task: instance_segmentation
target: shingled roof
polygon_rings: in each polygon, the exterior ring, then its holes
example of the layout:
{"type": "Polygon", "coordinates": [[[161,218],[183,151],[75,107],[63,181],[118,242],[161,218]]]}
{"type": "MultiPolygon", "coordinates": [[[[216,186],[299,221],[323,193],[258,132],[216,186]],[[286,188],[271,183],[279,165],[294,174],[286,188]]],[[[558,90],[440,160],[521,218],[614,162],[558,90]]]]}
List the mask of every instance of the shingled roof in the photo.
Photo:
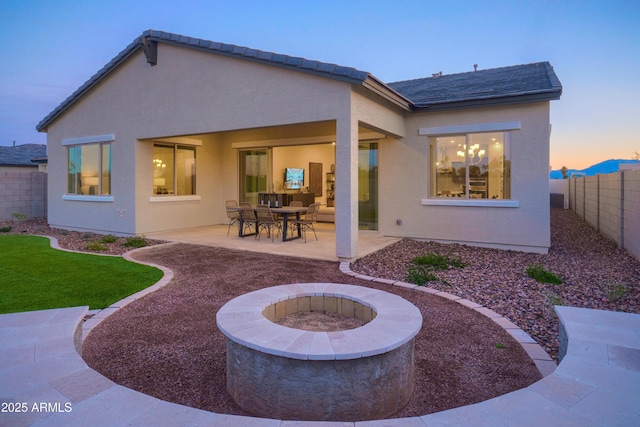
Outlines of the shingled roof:
{"type": "Polygon", "coordinates": [[[69,107],[137,51],[142,49],[147,57],[147,62],[154,66],[157,62],[157,43],[165,43],[284,68],[337,80],[352,84],[361,85],[406,110],[447,108],[454,104],[458,108],[469,102],[480,105],[487,101],[507,98],[509,102],[523,102],[527,101],[559,99],[562,88],[551,66],[547,62],[466,73],[441,76],[385,84],[368,72],[349,67],[234,45],[199,39],[161,31],[147,30],[130,44],[42,120],[36,127],[37,131],[42,131],[69,107]]]}
{"type": "Polygon", "coordinates": [[[475,106],[480,104],[501,103],[559,99],[562,91],[562,87],[551,65],[547,62],[540,62],[448,75],[434,74],[433,77],[389,83],[389,86],[412,101],[415,108],[441,109],[450,108],[459,108],[471,102],[475,106]]]}
{"type": "Polygon", "coordinates": [[[36,159],[40,159],[46,156],[46,145],[38,144],[22,144],[24,145],[10,146],[0,146],[0,166],[37,166],[37,163],[36,159]]]}

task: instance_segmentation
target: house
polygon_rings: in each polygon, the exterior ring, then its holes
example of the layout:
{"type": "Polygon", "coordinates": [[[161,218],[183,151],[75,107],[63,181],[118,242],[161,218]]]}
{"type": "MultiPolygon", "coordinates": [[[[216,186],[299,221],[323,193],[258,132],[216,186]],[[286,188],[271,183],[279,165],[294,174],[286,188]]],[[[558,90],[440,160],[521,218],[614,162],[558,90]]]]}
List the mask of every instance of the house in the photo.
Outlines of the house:
{"type": "Polygon", "coordinates": [[[41,218],[46,216],[46,167],[47,163],[46,150],[46,145],[40,144],[27,144],[17,145],[11,146],[0,146],[0,221],[11,220],[24,216],[28,218],[41,218]]]}
{"type": "Polygon", "coordinates": [[[349,259],[358,255],[358,230],[364,228],[388,235],[546,253],[550,243],[548,172],[550,135],[550,101],[560,99],[562,87],[550,64],[544,62],[449,75],[438,73],[427,78],[386,84],[368,72],[328,63],[150,30],[143,33],[38,124],[36,130],[47,133],[49,165],[48,218],[52,227],[126,235],[133,235],[226,223],[224,200],[233,199],[255,203],[266,193],[312,192],[325,211],[334,211],[337,257],[349,259]],[[302,189],[288,190],[284,172],[287,168],[304,170],[302,189]]]}
{"type": "Polygon", "coordinates": [[[19,172],[46,172],[46,167],[47,161],[46,152],[47,146],[42,144],[29,144],[15,145],[15,141],[13,146],[0,146],[0,172],[4,171],[19,172]]]}

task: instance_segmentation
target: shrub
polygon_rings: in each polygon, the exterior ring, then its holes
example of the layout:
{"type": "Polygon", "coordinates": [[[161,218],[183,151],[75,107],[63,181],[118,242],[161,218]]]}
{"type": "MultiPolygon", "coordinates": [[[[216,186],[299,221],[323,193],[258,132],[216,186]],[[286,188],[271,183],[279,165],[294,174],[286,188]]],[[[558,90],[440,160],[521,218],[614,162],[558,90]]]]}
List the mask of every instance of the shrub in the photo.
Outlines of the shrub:
{"type": "Polygon", "coordinates": [[[111,235],[104,235],[100,240],[101,243],[115,243],[118,239],[118,237],[111,235]]]}
{"type": "Polygon", "coordinates": [[[90,242],[85,245],[85,250],[90,251],[104,251],[108,250],[108,248],[100,243],[98,242],[90,242]]]}
{"type": "Polygon", "coordinates": [[[554,274],[550,272],[546,271],[542,265],[534,265],[527,267],[526,272],[527,276],[534,279],[540,283],[562,284],[562,280],[554,274]]]}
{"type": "Polygon", "coordinates": [[[429,266],[435,270],[445,270],[454,267],[459,268],[463,268],[468,265],[459,258],[455,258],[438,254],[427,254],[415,258],[411,261],[415,264],[420,265],[424,265],[429,266]]]}
{"type": "Polygon", "coordinates": [[[12,227],[10,226],[7,226],[0,228],[0,232],[7,233],[11,231],[12,229],[12,227]]]}
{"type": "Polygon", "coordinates": [[[141,236],[134,236],[136,237],[131,237],[127,238],[124,244],[125,247],[130,247],[139,248],[147,246],[148,244],[145,238],[141,236]]]}
{"type": "Polygon", "coordinates": [[[439,280],[430,270],[422,266],[411,266],[408,270],[406,279],[409,283],[413,283],[420,286],[424,286],[427,282],[439,280]]]}
{"type": "Polygon", "coordinates": [[[463,262],[460,258],[455,258],[438,254],[426,254],[412,259],[411,261],[414,265],[410,266],[407,272],[407,281],[422,286],[429,281],[440,281],[444,284],[448,284],[447,282],[437,277],[434,273],[434,271],[441,270],[447,270],[452,267],[459,268],[464,268],[467,264],[463,262]]]}
{"type": "Polygon", "coordinates": [[[27,217],[27,215],[23,213],[12,213],[13,218],[15,218],[15,220],[20,221],[25,220],[27,217]]]}
{"type": "Polygon", "coordinates": [[[615,302],[625,297],[630,290],[623,284],[613,282],[615,283],[610,283],[607,287],[607,298],[609,302],[615,302]]]}

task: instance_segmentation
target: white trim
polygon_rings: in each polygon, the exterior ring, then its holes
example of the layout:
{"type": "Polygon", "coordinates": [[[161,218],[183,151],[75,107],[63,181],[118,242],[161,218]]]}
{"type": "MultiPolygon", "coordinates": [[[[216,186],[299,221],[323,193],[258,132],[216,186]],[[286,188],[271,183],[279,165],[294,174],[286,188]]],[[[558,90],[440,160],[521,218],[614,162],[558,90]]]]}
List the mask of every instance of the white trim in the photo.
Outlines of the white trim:
{"type": "Polygon", "coordinates": [[[62,200],[69,201],[76,201],[99,202],[114,202],[114,197],[109,195],[105,196],[91,195],[70,195],[64,194],[66,195],[62,195],[62,200]]]}
{"type": "Polygon", "coordinates": [[[63,139],[61,142],[61,146],[73,145],[88,144],[93,143],[110,142],[115,140],[115,134],[106,134],[104,135],[99,135],[84,137],[63,139]]]}
{"type": "Polygon", "coordinates": [[[195,201],[200,201],[202,196],[196,195],[189,195],[187,196],[151,196],[148,201],[152,203],[171,202],[195,201]]]}
{"type": "Polygon", "coordinates": [[[478,199],[462,199],[456,200],[455,198],[441,199],[434,199],[422,199],[420,204],[427,206],[456,206],[477,207],[500,208],[519,208],[519,201],[514,200],[478,199]]]}
{"type": "Polygon", "coordinates": [[[162,143],[176,145],[199,146],[203,146],[202,140],[197,139],[193,138],[179,137],[171,137],[167,138],[159,138],[153,139],[153,143],[162,143]]]}
{"type": "Polygon", "coordinates": [[[512,122],[505,122],[483,123],[461,125],[437,127],[423,128],[419,128],[419,135],[435,136],[437,135],[470,133],[489,132],[501,131],[520,130],[521,128],[521,121],[514,121],[512,122]]]}

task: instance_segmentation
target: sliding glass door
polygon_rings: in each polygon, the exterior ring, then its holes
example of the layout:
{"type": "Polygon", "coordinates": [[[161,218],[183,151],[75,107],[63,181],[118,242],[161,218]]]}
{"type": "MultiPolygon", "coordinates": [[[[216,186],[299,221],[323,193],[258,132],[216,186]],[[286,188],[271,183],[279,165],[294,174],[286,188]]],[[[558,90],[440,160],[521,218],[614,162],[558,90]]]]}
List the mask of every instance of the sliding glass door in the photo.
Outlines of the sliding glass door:
{"type": "Polygon", "coordinates": [[[258,193],[264,193],[268,192],[267,184],[269,181],[269,152],[266,147],[265,149],[261,149],[243,150],[239,152],[239,176],[240,174],[239,199],[240,202],[248,202],[254,205],[258,204],[258,193]]]}
{"type": "Polygon", "coordinates": [[[358,191],[359,213],[359,229],[364,230],[378,230],[378,142],[360,142],[358,154],[358,191]]]}

